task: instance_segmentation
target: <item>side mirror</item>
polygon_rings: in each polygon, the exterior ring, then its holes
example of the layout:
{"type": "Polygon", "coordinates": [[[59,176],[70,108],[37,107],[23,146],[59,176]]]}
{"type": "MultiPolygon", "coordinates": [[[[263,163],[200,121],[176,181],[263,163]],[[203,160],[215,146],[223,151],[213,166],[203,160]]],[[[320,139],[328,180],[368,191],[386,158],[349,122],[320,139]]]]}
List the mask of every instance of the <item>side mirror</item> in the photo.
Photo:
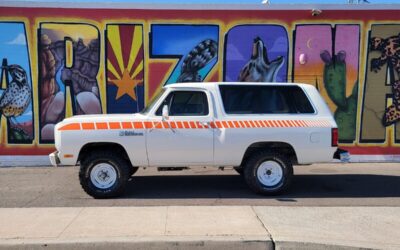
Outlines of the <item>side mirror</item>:
{"type": "Polygon", "coordinates": [[[168,105],[164,105],[162,109],[162,119],[164,120],[168,120],[169,118],[169,114],[168,105]]]}

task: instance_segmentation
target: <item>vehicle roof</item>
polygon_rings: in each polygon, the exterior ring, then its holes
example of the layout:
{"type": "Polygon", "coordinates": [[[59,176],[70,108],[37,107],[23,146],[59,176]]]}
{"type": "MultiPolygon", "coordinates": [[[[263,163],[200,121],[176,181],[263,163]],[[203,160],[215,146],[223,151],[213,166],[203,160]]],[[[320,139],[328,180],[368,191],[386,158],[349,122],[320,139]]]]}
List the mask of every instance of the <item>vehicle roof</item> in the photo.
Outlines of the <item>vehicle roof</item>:
{"type": "Polygon", "coordinates": [[[212,88],[216,86],[223,85],[245,85],[250,86],[248,85],[256,86],[254,85],[269,86],[283,86],[300,86],[305,87],[309,86],[309,84],[299,83],[277,82],[194,82],[190,83],[174,83],[164,86],[164,88],[212,88]]]}

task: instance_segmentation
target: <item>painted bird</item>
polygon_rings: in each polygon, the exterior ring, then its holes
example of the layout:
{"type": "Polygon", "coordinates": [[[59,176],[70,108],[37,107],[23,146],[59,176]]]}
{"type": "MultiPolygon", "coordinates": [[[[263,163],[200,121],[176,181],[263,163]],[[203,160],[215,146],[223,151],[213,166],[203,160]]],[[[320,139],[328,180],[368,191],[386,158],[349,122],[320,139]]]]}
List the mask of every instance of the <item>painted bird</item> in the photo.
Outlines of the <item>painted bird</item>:
{"type": "Polygon", "coordinates": [[[27,79],[26,72],[21,66],[13,64],[15,65],[4,66],[0,67],[10,73],[12,79],[0,97],[0,111],[5,117],[10,118],[14,118],[23,114],[26,109],[29,105],[31,98],[31,91],[27,79]]]}

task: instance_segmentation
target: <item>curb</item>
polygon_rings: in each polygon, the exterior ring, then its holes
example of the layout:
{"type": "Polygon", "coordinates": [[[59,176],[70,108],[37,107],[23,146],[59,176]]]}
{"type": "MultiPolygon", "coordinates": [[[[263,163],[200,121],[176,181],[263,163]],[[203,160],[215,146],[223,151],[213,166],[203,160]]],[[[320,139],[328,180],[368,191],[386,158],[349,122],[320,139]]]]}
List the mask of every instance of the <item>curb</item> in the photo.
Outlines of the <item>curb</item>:
{"type": "Polygon", "coordinates": [[[0,243],[0,250],[7,249],[13,250],[16,249],[27,249],[31,250],[40,249],[63,249],[67,250],[71,249],[93,249],[106,250],[114,248],[115,249],[133,249],[160,250],[164,249],[189,250],[206,250],[210,249],[229,250],[274,250],[274,245],[271,239],[259,237],[232,237],[228,236],[224,237],[169,237],[156,238],[142,237],[116,238],[98,239],[70,239],[66,240],[54,239],[41,239],[23,240],[19,239],[1,240],[0,243]]]}

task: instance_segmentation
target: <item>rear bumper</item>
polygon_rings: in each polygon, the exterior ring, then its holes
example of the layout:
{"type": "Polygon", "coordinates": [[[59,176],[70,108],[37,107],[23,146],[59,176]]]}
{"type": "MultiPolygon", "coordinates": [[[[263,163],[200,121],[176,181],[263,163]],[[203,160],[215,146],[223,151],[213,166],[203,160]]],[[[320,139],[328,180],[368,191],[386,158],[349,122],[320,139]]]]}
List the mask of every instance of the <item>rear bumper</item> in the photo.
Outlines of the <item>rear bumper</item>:
{"type": "Polygon", "coordinates": [[[335,152],[333,156],[334,159],[337,159],[341,161],[342,162],[349,162],[350,160],[350,155],[348,151],[338,148],[335,152]]]}
{"type": "Polygon", "coordinates": [[[54,152],[50,154],[49,153],[49,157],[51,164],[55,167],[56,167],[60,165],[60,160],[58,156],[58,151],[56,151],[54,152]]]}

